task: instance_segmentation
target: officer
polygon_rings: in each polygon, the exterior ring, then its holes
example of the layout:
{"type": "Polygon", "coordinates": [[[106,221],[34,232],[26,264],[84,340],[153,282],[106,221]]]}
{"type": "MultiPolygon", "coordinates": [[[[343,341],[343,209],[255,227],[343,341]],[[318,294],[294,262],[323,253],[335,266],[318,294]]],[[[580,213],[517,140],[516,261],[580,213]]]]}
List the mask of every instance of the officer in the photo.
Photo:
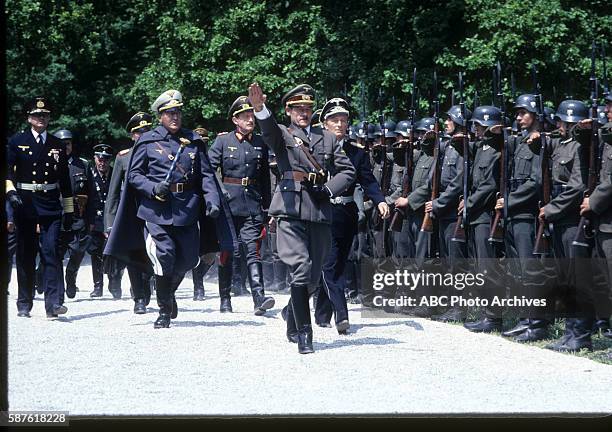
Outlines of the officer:
{"type": "MultiPolygon", "coordinates": [[[[440,258],[446,261],[450,269],[454,272],[459,272],[467,255],[465,242],[453,242],[452,238],[455,231],[457,220],[456,210],[463,193],[463,158],[450,142],[451,137],[459,132],[461,128],[466,128],[472,114],[470,110],[465,109],[465,119],[459,105],[453,105],[447,110],[444,125],[444,134],[440,142],[439,158],[442,162],[440,169],[439,197],[425,203],[425,212],[431,212],[432,217],[438,221],[438,242],[440,258]]],[[[433,320],[444,322],[460,321],[465,321],[465,312],[463,308],[453,306],[440,315],[431,316],[433,320]]]]}
{"type": "MultiPolygon", "coordinates": [[[[94,290],[90,293],[90,297],[102,297],[104,272],[103,259],[103,252],[106,239],[106,231],[104,225],[104,211],[112,169],[110,165],[110,160],[113,154],[112,147],[106,144],[99,144],[94,147],[94,162],[87,171],[87,180],[90,198],[86,213],[90,239],[87,251],[91,256],[94,290]]],[[[114,273],[109,275],[109,291],[115,299],[121,299],[121,276],[114,273]]]]}
{"type": "MultiPolygon", "coordinates": [[[[193,301],[202,301],[205,299],[204,278],[210,268],[214,263],[216,254],[211,253],[206,255],[201,259],[199,264],[192,271],[192,278],[194,286],[194,292],[193,301]]],[[[209,144],[209,133],[207,129],[200,126],[193,130],[201,137],[207,149],[209,144]]]]}
{"type": "MultiPolygon", "coordinates": [[[[539,155],[534,155],[529,146],[532,140],[539,139],[539,131],[545,127],[536,120],[537,108],[536,97],[532,94],[524,94],[517,97],[514,107],[520,132],[517,136],[509,136],[505,144],[508,148],[507,152],[509,156],[507,178],[509,178],[506,187],[508,188],[507,221],[504,231],[505,256],[510,260],[511,273],[518,279],[525,290],[533,296],[539,274],[534,267],[533,253],[535,240],[535,224],[538,211],[539,192],[541,187],[540,177],[541,163],[539,155]]],[[[502,333],[506,337],[515,337],[518,342],[536,341],[546,338],[548,321],[539,315],[533,317],[521,316],[516,326],[502,333]]],[[[504,197],[499,197],[495,209],[504,212],[504,197]]],[[[492,129],[493,133],[502,134],[501,126],[492,129]]]]}
{"type": "MultiPolygon", "coordinates": [[[[476,135],[475,150],[475,155],[470,167],[468,197],[461,200],[458,210],[461,214],[466,204],[468,217],[467,224],[468,256],[476,261],[476,269],[486,276],[485,283],[482,287],[490,301],[496,293],[495,289],[499,284],[501,276],[493,261],[498,255],[498,250],[488,241],[492,219],[492,213],[495,206],[499,180],[499,161],[501,145],[501,136],[491,133],[491,127],[502,124],[501,112],[496,106],[479,106],[474,110],[471,120],[474,126],[476,135]]],[[[499,308],[490,306],[485,308],[484,317],[475,321],[467,322],[463,325],[469,330],[475,332],[484,332],[501,331],[502,322],[499,308]]],[[[461,154],[463,150],[458,141],[453,141],[459,145],[455,147],[461,154]]]]}
{"type": "MultiPolygon", "coordinates": [[[[104,224],[107,237],[111,232],[116,215],[125,181],[128,166],[133,147],[118,151],[110,178],[104,211],[104,224]]],[[[133,265],[127,266],[134,303],[134,314],[146,314],[146,307],[149,303],[151,295],[150,284],[151,276],[141,271],[133,265]]],[[[153,119],[151,115],[143,112],[136,112],[129,120],[126,126],[126,130],[134,144],[145,133],[151,129],[153,119]]],[[[114,268],[108,269],[109,279],[121,281],[125,264],[110,257],[107,261],[112,261],[114,268]]]]}
{"type": "Polygon", "coordinates": [[[128,186],[124,189],[112,230],[104,253],[144,267],[151,266],[154,273],[159,315],[153,328],[169,328],[171,319],[178,317],[178,308],[174,294],[186,272],[196,267],[201,256],[220,247],[228,254],[233,250],[235,237],[224,215],[230,212],[221,200],[219,187],[207,156],[205,147],[199,135],[190,130],[182,128],[182,94],[175,90],[168,90],[160,95],[151,106],[152,110],[157,113],[161,124],[151,131],[144,133],[136,143],[128,166],[127,177],[128,186]],[[148,263],[144,261],[143,250],[147,253],[148,263]]]}
{"type": "Polygon", "coordinates": [[[37,224],[40,230],[41,252],[41,264],[43,268],[43,283],[46,313],[48,318],[53,318],[66,313],[68,309],[64,305],[64,284],[61,258],[59,254],[59,239],[62,216],[65,230],[69,230],[72,224],[73,200],[66,154],[64,144],[46,131],[50,118],[50,107],[45,98],[39,97],[29,103],[26,110],[30,128],[16,134],[9,140],[7,154],[7,199],[15,211],[15,221],[18,235],[17,258],[18,291],[17,308],[19,317],[29,317],[33,304],[33,297],[35,270],[35,259],[38,249],[37,224]]]}
{"type": "Polygon", "coordinates": [[[322,108],[321,116],[326,130],[333,133],[356,170],[356,178],[349,188],[336,197],[330,200],[332,204],[332,246],[323,266],[322,284],[317,299],[315,310],[315,322],[322,327],[331,322],[332,310],[335,314],[335,325],[339,334],[346,334],[349,328],[348,312],[346,300],[344,293],[344,282],[343,275],[353,240],[357,233],[358,211],[354,196],[354,192],[357,182],[365,189],[365,193],[373,200],[381,217],[385,219],[389,217],[389,208],[374,177],[367,153],[346,137],[349,114],[348,104],[343,98],[332,98],[322,108]]]}
{"type": "MultiPolygon", "coordinates": [[[[601,165],[599,169],[599,183],[591,194],[583,199],[580,209],[580,215],[593,217],[595,225],[595,240],[596,254],[601,262],[607,282],[608,296],[611,296],[612,284],[612,94],[606,94],[606,105],[603,111],[607,121],[600,129],[600,144],[603,148],[601,154],[601,165]]],[[[612,339],[612,331],[609,327],[601,332],[605,336],[612,339]]],[[[601,124],[601,117],[598,118],[601,124]]],[[[585,125],[590,127],[590,123],[585,125]]]]}
{"type": "Polygon", "coordinates": [[[74,211],[72,227],[70,231],[60,230],[60,256],[63,258],[67,250],[70,255],[66,266],[65,279],[66,288],[65,293],[68,298],[74,298],[78,289],[76,285],[77,274],[89,242],[88,229],[85,217],[85,212],[88,200],[87,173],[88,161],[78,156],[76,149],[76,144],[73,139],[73,135],[70,130],[62,129],[53,134],[64,144],[67,157],[70,177],[74,200],[74,211]]]}
{"type": "MultiPolygon", "coordinates": [[[[220,170],[223,184],[231,211],[234,227],[247,251],[246,256],[249,282],[254,306],[254,315],[263,315],[269,309],[273,307],[275,302],[273,298],[265,296],[262,263],[260,253],[265,217],[270,201],[270,180],[268,162],[268,152],[261,136],[254,133],[255,123],[253,108],[246,96],[240,96],[231,105],[228,116],[235,126],[235,130],[229,133],[219,134],[208,153],[213,170],[220,170]]],[[[220,312],[232,312],[230,293],[231,289],[232,260],[240,257],[235,256],[219,263],[219,278],[220,312]]]]}
{"type": "Polygon", "coordinates": [[[304,354],[314,352],[312,345],[312,330],[308,296],[315,291],[320,281],[322,266],[331,247],[331,217],[332,211],[330,199],[340,195],[355,179],[355,169],[332,133],[310,125],[314,100],[314,89],[308,85],[299,85],[283,95],[282,104],[291,120],[290,127],[280,126],[265,105],[266,97],[258,84],[254,83],[249,88],[249,99],[252,105],[265,142],[275,152],[282,177],[270,205],[270,215],[277,217],[277,245],[280,257],[289,267],[291,275],[291,299],[286,309],[287,333],[289,341],[298,343],[298,351],[304,354]]]}

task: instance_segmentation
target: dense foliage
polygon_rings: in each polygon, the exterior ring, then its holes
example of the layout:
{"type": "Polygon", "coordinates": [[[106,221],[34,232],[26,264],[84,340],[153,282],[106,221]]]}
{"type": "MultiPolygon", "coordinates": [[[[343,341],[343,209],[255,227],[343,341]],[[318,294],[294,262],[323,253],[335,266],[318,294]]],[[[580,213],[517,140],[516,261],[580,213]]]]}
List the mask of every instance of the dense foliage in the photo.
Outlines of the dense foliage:
{"type": "MultiPolygon", "coordinates": [[[[23,102],[37,95],[46,95],[55,107],[51,128],[66,127],[76,132],[86,145],[102,141],[114,144],[127,139],[123,126],[134,111],[147,110],[157,95],[168,88],[180,89],[186,100],[184,122],[192,128],[199,124],[216,131],[228,129],[227,106],[256,79],[268,94],[271,106],[280,114],[279,97],[294,85],[305,81],[317,88],[319,99],[341,95],[349,98],[358,117],[364,109],[372,119],[381,107],[397,118],[406,116],[410,99],[412,67],[417,66],[421,116],[428,112],[432,71],[437,70],[443,110],[447,105],[459,70],[466,72],[466,98],[470,105],[476,87],[483,103],[491,99],[491,69],[498,59],[504,68],[506,95],[510,97],[510,72],[516,76],[517,90],[532,90],[529,65],[535,61],[548,103],[557,104],[566,94],[587,100],[591,40],[603,41],[612,25],[606,0],[569,1],[561,0],[504,1],[472,0],[421,1],[411,0],[300,0],[263,1],[129,0],[6,0],[7,31],[8,130],[15,131],[24,126],[23,102]]],[[[603,69],[601,60],[596,67],[601,78],[603,69]]]]}

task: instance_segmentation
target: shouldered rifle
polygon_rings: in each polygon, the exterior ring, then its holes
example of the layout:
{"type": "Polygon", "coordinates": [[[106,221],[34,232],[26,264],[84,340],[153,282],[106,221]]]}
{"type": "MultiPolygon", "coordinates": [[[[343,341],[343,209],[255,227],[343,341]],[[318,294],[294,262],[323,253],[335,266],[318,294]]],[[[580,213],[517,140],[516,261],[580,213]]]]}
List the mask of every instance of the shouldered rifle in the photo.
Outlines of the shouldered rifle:
{"type": "MultiPolygon", "coordinates": [[[[437,76],[434,70],[433,81],[433,103],[434,133],[435,135],[434,140],[432,169],[432,183],[430,200],[432,201],[438,198],[440,177],[439,156],[439,146],[440,148],[439,139],[439,105],[437,83],[437,76]]],[[[421,231],[429,233],[433,232],[433,221],[430,212],[426,212],[421,226],[421,231]]]]}
{"type": "Polygon", "coordinates": [[[604,96],[607,96],[609,93],[609,87],[606,63],[605,42],[601,42],[601,56],[603,64],[603,84],[604,96]]]}
{"type": "Polygon", "coordinates": [[[488,241],[491,243],[504,243],[504,230],[507,225],[508,211],[508,198],[509,192],[507,182],[507,175],[509,171],[509,158],[508,145],[507,141],[508,137],[505,121],[505,101],[502,87],[501,68],[499,60],[493,73],[493,77],[496,82],[493,87],[497,92],[497,97],[501,112],[503,140],[501,144],[502,146],[500,154],[500,164],[501,168],[500,173],[498,199],[503,197],[504,201],[503,209],[497,209],[492,223],[488,241]]]}
{"type": "Polygon", "coordinates": [[[466,108],[464,99],[463,98],[463,77],[461,72],[459,72],[459,92],[461,116],[465,120],[465,126],[461,127],[463,155],[463,194],[461,198],[464,204],[462,212],[458,216],[454,232],[451,241],[460,242],[466,242],[467,238],[465,229],[468,225],[467,200],[469,192],[470,158],[467,124],[466,108]]]}
{"type": "MultiPolygon", "coordinates": [[[[591,87],[591,127],[589,157],[589,169],[588,174],[587,189],[584,194],[585,198],[591,195],[598,183],[599,169],[599,146],[598,123],[598,115],[597,111],[598,101],[598,81],[595,74],[595,68],[596,46],[594,40],[592,46],[590,83],[591,87]]],[[[588,240],[594,238],[594,230],[591,215],[587,214],[582,216],[579,223],[579,228],[572,243],[572,246],[589,247],[588,240]]]]}
{"type": "MultiPolygon", "coordinates": [[[[542,182],[542,189],[541,198],[539,204],[540,209],[549,203],[551,198],[551,184],[549,158],[550,158],[549,150],[548,135],[541,132],[540,137],[541,144],[540,151],[542,182]]],[[[550,240],[550,235],[546,221],[541,221],[538,217],[538,229],[536,235],[534,248],[532,254],[540,256],[549,256],[551,253],[550,240]]],[[[537,76],[537,70],[534,62],[532,66],[532,75],[537,112],[536,114],[540,129],[543,129],[545,121],[543,99],[539,82],[537,76]]]]}
{"type": "MultiPolygon", "coordinates": [[[[410,115],[410,121],[411,123],[408,142],[406,142],[404,150],[404,158],[405,174],[402,180],[402,197],[406,199],[411,192],[411,187],[413,167],[413,154],[414,132],[414,125],[416,117],[415,98],[416,94],[416,66],[413,71],[413,76],[411,100],[410,115]]],[[[394,207],[393,214],[389,227],[389,230],[399,232],[402,230],[403,221],[405,218],[407,213],[406,209],[394,207]]]]}

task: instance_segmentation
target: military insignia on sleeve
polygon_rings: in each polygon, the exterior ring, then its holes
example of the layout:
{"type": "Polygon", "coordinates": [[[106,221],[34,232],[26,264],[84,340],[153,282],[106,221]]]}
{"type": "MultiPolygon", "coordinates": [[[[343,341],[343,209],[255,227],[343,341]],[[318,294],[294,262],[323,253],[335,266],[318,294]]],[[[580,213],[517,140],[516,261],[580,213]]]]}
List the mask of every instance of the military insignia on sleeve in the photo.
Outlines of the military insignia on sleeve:
{"type": "Polygon", "coordinates": [[[195,152],[189,152],[189,156],[192,160],[195,159],[195,152]]]}
{"type": "Polygon", "coordinates": [[[23,150],[21,151],[25,151],[31,147],[28,145],[21,145],[23,146],[19,146],[17,147],[23,150]]]}
{"type": "Polygon", "coordinates": [[[237,150],[237,147],[232,146],[228,146],[228,148],[230,151],[234,151],[237,150]]]}
{"type": "Polygon", "coordinates": [[[168,154],[168,159],[172,161],[175,158],[174,155],[170,154],[168,154]]]}
{"type": "Polygon", "coordinates": [[[163,153],[163,149],[156,149],[154,150],[160,153],[158,154],[162,154],[163,153]]]}
{"type": "Polygon", "coordinates": [[[295,145],[296,147],[302,145],[303,145],[303,140],[301,140],[301,138],[294,136],[294,139],[296,143],[295,145]]]}

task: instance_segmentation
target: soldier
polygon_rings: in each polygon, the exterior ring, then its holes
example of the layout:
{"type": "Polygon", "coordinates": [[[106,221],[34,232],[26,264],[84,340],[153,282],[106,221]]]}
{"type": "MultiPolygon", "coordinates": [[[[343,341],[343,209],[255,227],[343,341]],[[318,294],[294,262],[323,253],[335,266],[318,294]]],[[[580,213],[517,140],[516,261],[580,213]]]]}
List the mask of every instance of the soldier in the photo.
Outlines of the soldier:
{"type": "Polygon", "coordinates": [[[275,152],[282,177],[270,205],[270,215],[277,217],[277,244],[279,256],[289,267],[291,275],[291,299],[284,312],[287,323],[287,336],[290,342],[297,342],[299,352],[303,354],[315,352],[312,345],[312,330],[308,296],[316,290],[320,280],[322,266],[331,247],[331,207],[330,198],[335,198],[348,188],[355,178],[355,170],[332,133],[310,126],[315,91],[308,85],[299,85],[285,94],[281,102],[292,123],[287,127],[278,125],[265,104],[266,98],[258,84],[254,83],[249,88],[249,99],[252,105],[265,142],[275,152]]]}
{"type": "MultiPolygon", "coordinates": [[[[133,147],[119,151],[116,157],[109,183],[104,212],[104,218],[105,232],[107,237],[109,236],[115,219],[126,177],[129,160],[133,147]]],[[[127,266],[134,303],[134,314],[142,314],[146,313],[146,307],[149,303],[151,295],[150,282],[151,276],[141,271],[132,265],[127,266]]],[[[138,112],[131,117],[126,126],[127,131],[134,144],[145,133],[149,131],[152,125],[152,115],[142,112],[138,112]]],[[[108,271],[109,275],[109,279],[117,279],[121,281],[125,264],[111,258],[108,259],[113,261],[113,267],[108,271]]]]}
{"type": "Polygon", "coordinates": [[[127,171],[128,186],[124,188],[115,221],[104,253],[140,266],[154,272],[159,315],[153,328],[169,328],[171,319],[178,317],[178,307],[174,294],[186,272],[197,266],[200,257],[219,248],[223,249],[222,255],[230,254],[234,246],[235,236],[225,216],[229,211],[222,200],[219,186],[209,162],[203,142],[195,132],[182,128],[182,94],[175,90],[168,90],[160,95],[150,108],[159,115],[160,126],[143,134],[134,147],[127,171]]]}
{"type": "MultiPolygon", "coordinates": [[[[491,214],[495,208],[499,177],[499,162],[501,143],[500,135],[491,134],[491,127],[502,123],[501,112],[496,106],[479,106],[474,111],[471,119],[476,131],[475,153],[469,174],[469,192],[468,197],[461,200],[458,210],[460,214],[463,210],[463,205],[466,205],[468,217],[466,229],[468,242],[468,256],[476,260],[476,269],[487,276],[485,287],[491,299],[494,294],[494,289],[499,283],[500,277],[492,264],[493,259],[498,256],[498,252],[492,244],[488,241],[492,219],[491,214]]],[[[493,307],[487,307],[481,319],[463,324],[467,329],[474,332],[484,332],[501,331],[502,322],[499,308],[493,307]]],[[[454,148],[462,154],[463,150],[459,145],[454,148]]]]}
{"type": "MultiPolygon", "coordinates": [[[[523,94],[517,98],[514,106],[519,132],[516,136],[510,136],[505,144],[508,148],[507,154],[511,158],[508,162],[508,183],[507,224],[504,230],[505,255],[510,261],[512,274],[521,280],[521,285],[532,294],[539,274],[533,272],[533,254],[535,239],[535,223],[538,212],[539,191],[541,186],[540,177],[541,163],[539,155],[534,155],[529,146],[534,139],[539,139],[539,131],[544,129],[545,125],[540,125],[536,118],[538,109],[535,94],[523,94]]],[[[546,338],[548,321],[541,317],[530,317],[522,316],[513,328],[502,333],[506,337],[515,337],[518,342],[536,341],[546,338]]],[[[501,212],[504,208],[504,197],[499,197],[495,209],[501,212]]],[[[494,133],[501,134],[501,126],[493,129],[494,133]]]]}
{"type": "MultiPolygon", "coordinates": [[[[607,122],[600,129],[600,144],[603,148],[601,154],[601,165],[599,169],[599,183],[589,197],[583,199],[580,209],[580,215],[593,215],[595,224],[595,241],[597,256],[601,261],[603,266],[603,272],[607,278],[608,297],[611,295],[612,283],[612,94],[606,94],[606,101],[605,112],[607,122]]],[[[608,328],[601,331],[605,337],[612,338],[612,332],[608,322],[608,328]]]]}
{"type": "MultiPolygon", "coordinates": [[[[246,96],[239,96],[229,108],[228,116],[235,126],[235,130],[229,133],[219,134],[208,153],[213,171],[219,169],[231,212],[235,230],[244,244],[247,251],[246,256],[249,282],[254,306],[254,315],[263,315],[269,309],[273,307],[275,302],[273,298],[265,296],[262,264],[260,252],[265,217],[270,203],[270,181],[267,149],[261,137],[254,133],[255,123],[252,106],[246,96]]],[[[220,312],[232,312],[231,298],[232,260],[240,257],[236,255],[219,264],[220,312]]]]}
{"type": "MultiPolygon", "coordinates": [[[[471,111],[465,108],[466,119],[462,115],[460,105],[452,105],[446,113],[444,135],[440,143],[439,158],[442,162],[440,169],[440,192],[437,198],[425,204],[425,212],[429,212],[438,222],[438,242],[440,258],[445,260],[454,273],[460,269],[463,260],[467,258],[466,243],[462,242],[452,241],[457,222],[456,210],[463,192],[463,158],[450,142],[451,137],[459,132],[459,128],[465,128],[471,117],[471,111]]],[[[465,321],[465,312],[463,308],[453,307],[439,315],[433,315],[432,319],[443,322],[465,321]]]]}
{"type": "Polygon", "coordinates": [[[346,334],[349,328],[348,312],[346,300],[344,293],[343,274],[353,240],[357,233],[358,211],[354,196],[354,192],[357,182],[364,188],[366,193],[374,202],[381,217],[385,220],[389,215],[389,210],[379,186],[374,177],[367,153],[348,139],[346,135],[349,114],[348,103],[340,98],[333,98],[326,103],[322,109],[321,116],[326,130],[333,133],[356,170],[356,180],[347,189],[335,198],[330,200],[332,204],[332,246],[323,266],[323,273],[322,282],[317,299],[315,310],[315,320],[318,325],[324,327],[330,326],[332,310],[335,314],[335,325],[339,334],[346,334]]]}
{"type": "Polygon", "coordinates": [[[65,273],[66,295],[69,298],[74,298],[78,289],[76,285],[76,280],[78,271],[86,251],[89,241],[88,229],[87,222],[85,218],[85,212],[88,200],[87,173],[88,161],[78,156],[75,148],[76,144],[73,140],[73,135],[70,130],[62,129],[53,134],[64,144],[67,157],[70,177],[74,200],[74,211],[72,227],[69,231],[61,230],[60,235],[60,256],[63,258],[67,250],[70,253],[65,273]]]}
{"type": "MultiPolygon", "coordinates": [[[[192,278],[194,286],[194,292],[193,301],[202,301],[205,299],[204,278],[209,269],[214,263],[216,254],[211,253],[206,255],[201,259],[199,264],[192,271],[192,278]]],[[[194,130],[202,139],[204,145],[208,148],[209,141],[208,130],[203,127],[198,127],[194,130]]]]}
{"type": "MultiPolygon", "coordinates": [[[[398,235],[397,243],[401,252],[401,258],[424,258],[427,254],[427,243],[423,238],[420,231],[424,216],[425,204],[431,196],[431,186],[428,181],[433,162],[434,138],[429,132],[434,130],[434,118],[426,117],[418,121],[415,125],[416,138],[418,139],[418,148],[415,152],[413,174],[411,180],[411,193],[406,197],[398,197],[393,204],[397,207],[405,209],[407,216],[403,222],[402,231],[398,235]]],[[[397,158],[396,163],[404,165],[404,158],[397,158]]],[[[404,175],[406,175],[407,170],[404,166],[404,175]]]]}
{"type": "MultiPolygon", "coordinates": [[[[577,275],[578,262],[583,262],[582,258],[588,258],[590,251],[572,247],[572,241],[576,236],[580,215],[580,206],[585,188],[587,173],[587,161],[580,143],[573,138],[570,131],[573,126],[588,116],[588,109],[584,103],[574,100],[564,100],[559,106],[556,112],[558,130],[551,135],[550,146],[552,164],[552,192],[550,202],[539,209],[539,223],[552,224],[553,253],[558,265],[559,281],[566,282],[578,291],[570,294],[570,315],[582,315],[579,317],[573,316],[566,318],[564,337],[546,347],[559,351],[575,351],[585,348],[592,350],[591,334],[594,312],[590,290],[581,279],[588,279],[586,274],[577,275]]],[[[534,152],[539,154],[539,142],[534,140],[531,147],[534,152]]]]}
{"type": "MultiPolygon", "coordinates": [[[[86,209],[90,240],[87,250],[91,257],[94,288],[89,297],[102,297],[104,272],[103,259],[103,251],[107,236],[104,224],[104,211],[112,169],[109,163],[113,153],[112,147],[106,144],[99,144],[94,147],[94,162],[87,171],[87,180],[90,199],[86,209]]],[[[109,274],[109,291],[115,299],[121,299],[121,275],[109,274]]]]}
{"type": "Polygon", "coordinates": [[[69,230],[72,224],[72,214],[74,209],[65,146],[46,130],[50,119],[50,108],[47,100],[39,96],[27,105],[27,118],[30,128],[16,134],[9,140],[7,154],[7,198],[15,211],[15,219],[18,236],[17,257],[18,295],[17,303],[18,317],[29,317],[33,304],[33,297],[35,270],[35,259],[38,249],[37,224],[40,230],[40,239],[42,246],[40,256],[43,269],[43,283],[46,313],[48,318],[53,318],[66,313],[68,309],[64,305],[64,284],[61,258],[59,254],[59,242],[60,226],[63,221],[64,229],[69,230]]]}

